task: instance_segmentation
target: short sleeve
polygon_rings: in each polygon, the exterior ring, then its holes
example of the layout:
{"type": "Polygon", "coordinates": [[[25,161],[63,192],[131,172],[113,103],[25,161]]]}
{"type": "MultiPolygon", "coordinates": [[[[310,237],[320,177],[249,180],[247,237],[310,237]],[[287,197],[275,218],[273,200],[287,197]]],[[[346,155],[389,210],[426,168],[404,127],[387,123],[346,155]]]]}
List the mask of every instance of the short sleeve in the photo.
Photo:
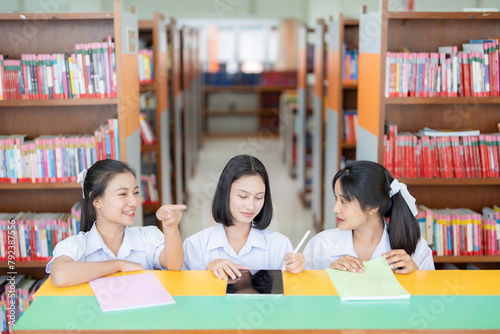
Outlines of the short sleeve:
{"type": "Polygon", "coordinates": [[[420,270],[434,270],[435,268],[433,260],[432,251],[424,238],[420,238],[414,253],[411,257],[419,269],[420,270]]]}
{"type": "Polygon", "coordinates": [[[204,262],[201,246],[200,240],[194,236],[189,237],[185,240],[183,244],[184,252],[184,264],[182,270],[206,270],[206,264],[204,262]]]}
{"type": "Polygon", "coordinates": [[[53,251],[53,257],[50,261],[46,266],[46,272],[50,274],[52,264],[57,257],[62,256],[67,256],[71,258],[75,261],[82,261],[86,250],[86,243],[84,234],[79,234],[77,235],[68,237],[57,244],[53,251]]]}
{"type": "MultiPolygon", "coordinates": [[[[141,228],[148,250],[152,253],[153,267],[160,269],[168,269],[161,266],[160,261],[160,255],[165,246],[165,239],[164,235],[160,229],[155,226],[149,226],[141,228]]],[[[148,259],[152,258],[148,256],[148,259]]]]}

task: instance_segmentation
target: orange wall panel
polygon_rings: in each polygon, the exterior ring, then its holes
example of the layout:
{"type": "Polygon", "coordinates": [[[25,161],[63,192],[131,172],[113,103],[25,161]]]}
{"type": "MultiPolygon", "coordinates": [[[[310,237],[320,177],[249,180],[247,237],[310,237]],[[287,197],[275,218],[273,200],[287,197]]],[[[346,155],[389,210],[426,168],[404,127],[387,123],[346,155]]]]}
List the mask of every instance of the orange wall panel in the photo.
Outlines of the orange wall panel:
{"type": "Polygon", "coordinates": [[[358,124],[366,130],[378,137],[379,135],[379,116],[380,94],[380,54],[360,53],[359,58],[359,64],[358,73],[360,73],[358,85],[358,96],[362,96],[362,99],[358,98],[358,124]]]}

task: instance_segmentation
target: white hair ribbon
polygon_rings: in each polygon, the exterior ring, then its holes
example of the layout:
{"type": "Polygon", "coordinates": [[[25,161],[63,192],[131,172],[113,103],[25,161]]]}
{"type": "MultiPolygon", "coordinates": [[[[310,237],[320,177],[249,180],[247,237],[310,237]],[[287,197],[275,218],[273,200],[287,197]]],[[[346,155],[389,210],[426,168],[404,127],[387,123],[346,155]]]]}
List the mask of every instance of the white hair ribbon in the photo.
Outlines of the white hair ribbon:
{"type": "Polygon", "coordinates": [[[82,198],[85,198],[84,193],[84,183],[87,173],[87,169],[83,169],[79,174],[77,178],[77,182],[81,184],[82,190],[82,198]]]}
{"type": "Polygon", "coordinates": [[[416,200],[409,192],[406,185],[407,184],[401,183],[396,179],[394,179],[390,185],[391,189],[388,196],[392,197],[399,192],[400,192],[411,211],[414,216],[418,216],[418,211],[416,205],[415,206],[416,200]]]}

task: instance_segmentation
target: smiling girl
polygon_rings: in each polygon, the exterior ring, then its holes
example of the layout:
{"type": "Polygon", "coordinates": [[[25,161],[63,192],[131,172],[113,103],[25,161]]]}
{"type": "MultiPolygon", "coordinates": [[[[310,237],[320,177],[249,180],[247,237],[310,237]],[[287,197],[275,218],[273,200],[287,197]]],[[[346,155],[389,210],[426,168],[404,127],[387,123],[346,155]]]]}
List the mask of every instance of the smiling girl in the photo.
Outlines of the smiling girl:
{"type": "Polygon", "coordinates": [[[405,185],[392,177],[385,167],[377,163],[366,161],[357,161],[350,164],[336,174],[332,183],[336,200],[333,210],[336,215],[338,228],[324,231],[313,237],[304,250],[304,255],[306,259],[305,269],[322,269],[331,268],[356,272],[364,272],[363,262],[383,256],[396,273],[407,274],[417,270],[434,270],[432,252],[425,240],[420,235],[420,228],[416,219],[417,211],[415,200],[409,193],[405,185]]]}
{"type": "Polygon", "coordinates": [[[187,238],[184,243],[185,260],[183,269],[192,270],[210,270],[220,279],[241,277],[240,270],[257,269],[281,269],[285,264],[285,254],[286,258],[287,269],[292,273],[304,260],[303,256],[299,253],[292,255],[293,250],[290,240],[280,233],[267,229],[271,221],[273,212],[268,175],[264,165],[257,158],[247,155],[239,155],[232,158],[225,167],[218,182],[212,206],[212,215],[217,224],[201,231],[187,238]]]}
{"type": "Polygon", "coordinates": [[[51,279],[54,286],[63,287],[85,283],[91,280],[114,273],[159,268],[166,268],[172,270],[180,270],[183,262],[183,249],[178,227],[185,205],[164,205],[156,213],[158,219],[162,221],[164,234],[156,226],[138,227],[130,227],[134,224],[136,211],[139,204],[139,189],[132,169],[127,165],[118,161],[109,159],[99,161],[87,170],[83,170],[79,176],[83,191],[81,232],[65,239],[57,244],[53,252],[53,259],[47,264],[46,271],[51,274],[51,279]]]}

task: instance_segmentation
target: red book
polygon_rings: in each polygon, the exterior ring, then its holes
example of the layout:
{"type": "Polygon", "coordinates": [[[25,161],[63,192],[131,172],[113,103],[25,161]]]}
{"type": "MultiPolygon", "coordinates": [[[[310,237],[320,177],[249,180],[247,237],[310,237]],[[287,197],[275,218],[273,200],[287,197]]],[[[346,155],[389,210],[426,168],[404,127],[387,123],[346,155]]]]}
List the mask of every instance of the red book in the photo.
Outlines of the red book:
{"type": "Polygon", "coordinates": [[[481,178],[482,176],[481,165],[481,161],[479,149],[479,145],[478,136],[473,136],[475,137],[470,137],[470,138],[472,142],[472,150],[474,158],[474,165],[475,177],[477,178],[481,178]]]}
{"type": "Polygon", "coordinates": [[[489,158],[486,143],[486,139],[485,135],[479,135],[479,147],[480,159],[481,173],[481,177],[486,178],[484,177],[489,177],[490,172],[489,171],[489,158]]]}
{"type": "Polygon", "coordinates": [[[115,144],[115,138],[114,123],[113,119],[108,119],[108,124],[110,141],[111,155],[111,159],[112,159],[116,160],[116,156],[115,147],[114,142],[115,144]]]}

